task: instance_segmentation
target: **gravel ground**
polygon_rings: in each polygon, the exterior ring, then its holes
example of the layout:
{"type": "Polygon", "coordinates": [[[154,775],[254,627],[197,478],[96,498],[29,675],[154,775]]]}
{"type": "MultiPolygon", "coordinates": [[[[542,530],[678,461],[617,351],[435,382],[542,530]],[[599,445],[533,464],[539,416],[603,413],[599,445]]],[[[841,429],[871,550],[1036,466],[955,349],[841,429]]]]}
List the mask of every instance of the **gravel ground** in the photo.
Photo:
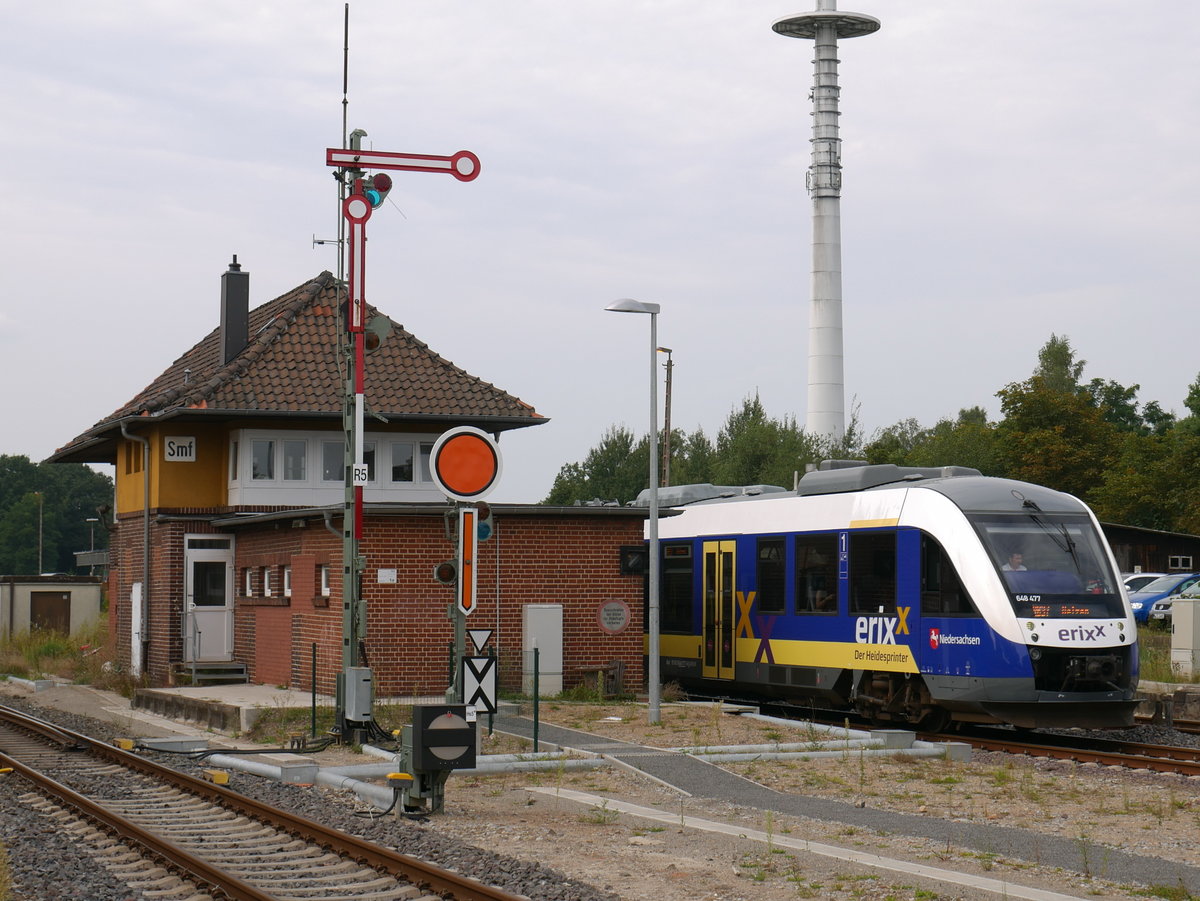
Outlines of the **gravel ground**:
{"type": "MultiPolygon", "coordinates": [[[[559,789],[572,789],[730,823],[783,838],[809,840],[1089,898],[1188,897],[1171,884],[1170,861],[1200,864],[1193,837],[1200,833],[1200,780],[978,753],[969,764],[895,759],[752,763],[729,767],[780,790],[963,823],[999,823],[1088,843],[1096,848],[1094,870],[1082,876],[933,841],[701,801],[613,769],[500,776],[459,775],[448,784],[446,812],[421,823],[355,817],[353,797],[236,774],[231,787],[409,853],[428,856],[538,899],[653,899],[659,901],[778,901],[797,897],[889,901],[992,899],[996,895],[732,837],[652,824],[557,797],[559,789]],[[1153,887],[1116,885],[1104,877],[1104,848],[1115,848],[1163,860],[1163,884],[1153,887]]],[[[19,899],[91,898],[100,901],[138,897],[105,878],[74,846],[50,832],[43,819],[15,804],[13,779],[0,779],[0,832],[12,858],[19,899]]],[[[543,705],[543,720],[623,740],[663,747],[693,746],[702,735],[712,744],[743,744],[771,740],[760,723],[691,708],[667,708],[661,726],[647,726],[644,707],[543,705]]],[[[1158,728],[1143,727],[1120,734],[1132,740],[1171,744],[1196,743],[1196,737],[1158,728]]],[[[106,726],[80,719],[63,724],[96,735],[106,726]]],[[[343,749],[322,765],[365,761],[343,749]]],[[[497,738],[487,752],[513,750],[510,740],[497,738]]]]}
{"type": "MultiPolygon", "coordinates": [[[[618,896],[578,883],[568,876],[541,865],[481,849],[410,820],[359,817],[350,797],[320,789],[286,785],[267,779],[247,776],[235,778],[230,786],[241,793],[346,832],[366,837],[381,845],[434,862],[539,901],[616,901],[618,896]]],[[[146,897],[111,877],[71,839],[56,832],[44,817],[18,801],[29,788],[19,777],[0,777],[0,836],[7,851],[13,884],[13,901],[59,901],[76,898],[91,901],[124,901],[146,897]]],[[[107,740],[128,736],[130,729],[35,704],[12,696],[0,698],[0,702],[47,718],[69,729],[107,740]]],[[[157,755],[177,768],[197,774],[202,767],[183,758],[157,755]]]]}

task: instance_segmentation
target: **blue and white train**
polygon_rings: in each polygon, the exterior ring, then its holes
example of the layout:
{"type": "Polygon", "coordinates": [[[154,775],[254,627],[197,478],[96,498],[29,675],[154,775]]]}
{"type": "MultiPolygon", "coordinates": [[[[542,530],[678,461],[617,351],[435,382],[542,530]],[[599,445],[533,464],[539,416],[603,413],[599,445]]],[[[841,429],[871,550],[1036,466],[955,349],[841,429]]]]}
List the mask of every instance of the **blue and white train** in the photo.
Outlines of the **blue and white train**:
{"type": "Polygon", "coordinates": [[[953,722],[1006,723],[1021,727],[1125,727],[1133,723],[1138,669],[1137,631],[1111,551],[1091,510],[1071,496],[1029,483],[988,477],[964,467],[916,468],[828,461],[801,479],[795,492],[774,491],[706,500],[665,511],[660,521],[660,673],[692,690],[742,697],[753,695],[857,711],[875,720],[939,729],[953,722]]]}

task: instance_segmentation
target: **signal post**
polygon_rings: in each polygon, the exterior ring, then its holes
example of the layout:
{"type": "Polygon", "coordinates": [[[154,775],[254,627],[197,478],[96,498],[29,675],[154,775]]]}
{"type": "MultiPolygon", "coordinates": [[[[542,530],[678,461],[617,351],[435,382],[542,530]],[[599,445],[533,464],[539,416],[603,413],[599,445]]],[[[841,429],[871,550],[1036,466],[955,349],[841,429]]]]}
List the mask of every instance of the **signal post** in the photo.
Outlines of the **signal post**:
{"type": "Polygon", "coordinates": [[[446,173],[461,181],[473,181],[481,171],[478,156],[466,150],[449,156],[362,151],[361,140],[367,133],[357,129],[350,135],[350,148],[328,148],[325,165],[338,168],[343,194],[341,208],[346,227],[347,281],[342,323],[350,339],[341,346],[347,363],[343,408],[346,485],[343,522],[343,609],[342,668],[337,681],[337,729],[344,740],[354,733],[368,733],[372,725],[373,690],[365,652],[367,624],[362,594],[362,574],[366,562],[360,551],[363,534],[363,490],[369,479],[369,468],[363,460],[365,361],[368,334],[381,341],[390,331],[390,322],[366,322],[366,224],[393,185],[387,170],[446,173]],[[367,176],[366,170],[386,170],[367,176]]]}

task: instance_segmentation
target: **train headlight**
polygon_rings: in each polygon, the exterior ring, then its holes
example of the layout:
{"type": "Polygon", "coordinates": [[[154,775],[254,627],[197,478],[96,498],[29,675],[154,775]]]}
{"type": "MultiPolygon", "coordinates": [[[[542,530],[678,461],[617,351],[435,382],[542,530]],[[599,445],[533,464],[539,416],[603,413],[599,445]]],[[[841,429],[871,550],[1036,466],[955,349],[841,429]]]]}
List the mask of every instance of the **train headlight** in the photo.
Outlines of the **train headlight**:
{"type": "Polygon", "coordinates": [[[1032,633],[1030,637],[1031,641],[1036,642],[1040,639],[1037,633],[1032,633]]]}
{"type": "Polygon", "coordinates": [[[1040,648],[1030,648],[1029,653],[1030,659],[1035,662],[1039,661],[1041,659],[1042,655],[1040,648]]]}

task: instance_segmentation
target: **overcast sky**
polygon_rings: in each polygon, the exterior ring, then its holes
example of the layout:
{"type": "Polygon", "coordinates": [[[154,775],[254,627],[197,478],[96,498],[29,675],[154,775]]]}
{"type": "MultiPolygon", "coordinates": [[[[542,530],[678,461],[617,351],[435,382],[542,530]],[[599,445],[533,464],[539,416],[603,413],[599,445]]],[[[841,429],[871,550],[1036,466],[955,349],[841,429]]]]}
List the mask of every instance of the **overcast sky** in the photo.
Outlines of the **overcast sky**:
{"type": "MultiPolygon", "coordinates": [[[[812,43],[774,35],[772,21],[816,6],[754,0],[447,0],[438,4],[355,0],[350,4],[349,127],[366,129],[373,150],[438,154],[471,149],[483,162],[477,181],[399,173],[388,205],[371,219],[367,299],[455,364],[532,404],[551,423],[503,437],[504,476],[494,501],[540,501],[563,463],[581,460],[611,424],[648,429],[648,318],[602,311],[615,298],[660,302],[659,342],[674,349],[673,426],[714,436],[731,410],[756,391],[770,415],[805,417],[811,207],[804,186],[808,161],[812,43]]],[[[927,426],[977,403],[998,417],[997,389],[1029,376],[1050,333],[1069,336],[1090,377],[1141,385],[1140,398],[1177,411],[1200,367],[1196,345],[1200,175],[1200,4],[1175,0],[841,0],[838,6],[880,18],[877,34],[840,42],[846,391],[868,433],[911,416],[927,426]]],[[[173,0],[0,2],[0,207],[5,225],[0,254],[8,286],[0,303],[1,452],[41,459],[124,403],[218,323],[220,275],[235,252],[250,275],[254,306],[337,266],[334,248],[312,240],[337,236],[336,188],[323,154],[342,140],[342,0],[173,0]]]]}

